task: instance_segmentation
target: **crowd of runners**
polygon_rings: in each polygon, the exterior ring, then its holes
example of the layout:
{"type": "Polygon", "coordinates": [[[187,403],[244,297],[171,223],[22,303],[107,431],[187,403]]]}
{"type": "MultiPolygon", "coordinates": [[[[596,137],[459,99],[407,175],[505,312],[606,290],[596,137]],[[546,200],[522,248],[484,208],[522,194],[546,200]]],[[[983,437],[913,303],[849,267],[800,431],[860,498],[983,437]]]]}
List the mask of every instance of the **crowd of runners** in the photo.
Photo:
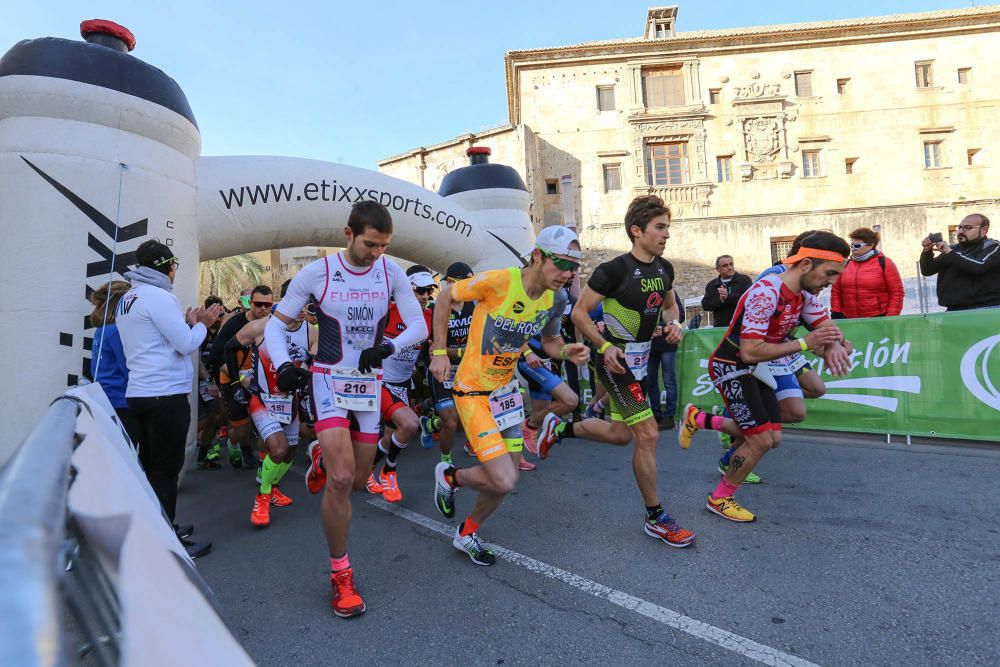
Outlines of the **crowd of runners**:
{"type": "MultiPolygon", "coordinates": [[[[434,475],[433,506],[447,519],[456,517],[457,496],[474,493],[470,509],[457,520],[452,544],[477,565],[492,566],[497,559],[479,532],[518,483],[520,473],[535,469],[525,452],[543,460],[557,457],[561,448],[603,443],[623,447],[633,442],[632,467],[644,508],[642,530],[646,535],[678,549],[694,544],[697,536],[666,511],[657,478],[658,427],[644,381],[654,336],[676,345],[684,337],[673,289],[674,268],[664,257],[671,219],[668,207],[655,195],[633,199],[624,218],[631,251],[597,266],[582,287],[576,277],[584,255],[575,231],[559,225],[543,229],[522,265],[479,273],[456,260],[438,280],[430,269],[417,265],[405,270],[384,255],[394,232],[389,212],[377,202],[355,203],[345,230],[345,249],[312,262],[282,286],[278,300],[265,285],[244,292],[241,312],[213,325],[201,348],[198,468],[212,469],[224,464],[257,468],[257,487],[247,498],[250,526],[269,527],[272,509],[294,503],[282,486],[300,443],[308,443],[307,489],[322,494],[321,520],[329,551],[334,614],[348,618],[367,608],[355,585],[348,547],[353,492],[377,494],[392,504],[401,502],[411,479],[434,475]],[[406,467],[404,454],[411,441],[441,452],[433,471],[406,467]],[[580,402],[582,380],[595,376],[600,387],[588,406],[580,402]],[[452,449],[461,441],[477,465],[458,467],[452,449]]],[[[851,347],[816,296],[842,273],[850,249],[844,240],[826,231],[800,234],[787,259],[761,275],[740,300],[727,332],[709,360],[709,374],[726,403],[725,413],[713,414],[686,405],[678,429],[679,446],[688,448],[697,429],[717,430],[727,449],[719,462],[720,482],[707,496],[706,509],[730,521],[751,522],[756,516],[734,499],[740,484],[759,481],[752,471],[762,457],[781,443],[781,424],[805,419],[805,398],[821,396],[825,386],[802,355],[808,350],[823,358],[833,374],[846,373],[851,347]],[[801,338],[791,336],[801,324],[809,331],[801,338]]]]}

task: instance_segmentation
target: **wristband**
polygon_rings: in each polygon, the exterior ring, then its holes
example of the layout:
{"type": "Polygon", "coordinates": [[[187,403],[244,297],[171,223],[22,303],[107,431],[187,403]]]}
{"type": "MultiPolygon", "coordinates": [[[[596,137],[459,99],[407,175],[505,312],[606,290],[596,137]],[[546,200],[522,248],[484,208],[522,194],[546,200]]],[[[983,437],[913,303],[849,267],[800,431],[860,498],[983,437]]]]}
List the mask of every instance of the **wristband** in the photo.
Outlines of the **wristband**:
{"type": "Polygon", "coordinates": [[[562,346],[560,353],[560,358],[564,360],[566,360],[566,349],[571,345],[567,343],[562,346]]]}
{"type": "Polygon", "coordinates": [[[457,356],[461,359],[463,357],[465,348],[458,348],[457,352],[457,356]]]}
{"type": "Polygon", "coordinates": [[[529,347],[527,347],[521,354],[522,357],[526,358],[529,354],[533,353],[533,350],[529,347]]]}
{"type": "Polygon", "coordinates": [[[801,351],[804,352],[808,351],[808,345],[804,337],[800,339],[798,339],[798,341],[801,351]]]}
{"type": "Polygon", "coordinates": [[[447,350],[445,349],[434,349],[431,353],[432,356],[447,356],[447,350]]]}
{"type": "Polygon", "coordinates": [[[604,354],[611,346],[612,345],[610,341],[607,341],[597,349],[597,353],[600,354],[604,354]]]}

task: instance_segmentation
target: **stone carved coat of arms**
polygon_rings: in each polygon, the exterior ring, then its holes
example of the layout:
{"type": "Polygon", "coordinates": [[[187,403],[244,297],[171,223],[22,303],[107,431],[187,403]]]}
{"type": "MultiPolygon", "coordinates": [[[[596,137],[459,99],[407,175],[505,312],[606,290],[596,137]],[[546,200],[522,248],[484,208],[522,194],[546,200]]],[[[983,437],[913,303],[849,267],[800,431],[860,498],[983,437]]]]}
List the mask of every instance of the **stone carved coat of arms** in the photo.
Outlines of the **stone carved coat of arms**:
{"type": "Polygon", "coordinates": [[[771,160],[780,148],[780,129],[777,120],[772,117],[758,117],[743,119],[743,130],[748,160],[760,163],[771,160]]]}

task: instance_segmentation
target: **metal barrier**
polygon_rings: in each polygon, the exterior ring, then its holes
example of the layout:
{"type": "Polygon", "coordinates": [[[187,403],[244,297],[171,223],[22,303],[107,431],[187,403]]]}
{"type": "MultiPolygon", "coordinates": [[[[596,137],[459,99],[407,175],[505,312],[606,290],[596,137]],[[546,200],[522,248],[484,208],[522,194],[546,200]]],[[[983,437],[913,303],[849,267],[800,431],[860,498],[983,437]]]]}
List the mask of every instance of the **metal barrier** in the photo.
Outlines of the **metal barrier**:
{"type": "Polygon", "coordinates": [[[3,637],[0,643],[0,665],[62,665],[65,661],[61,624],[60,582],[64,564],[66,502],[69,483],[69,464],[76,440],[75,429],[78,406],[71,400],[60,398],[52,404],[42,419],[0,473],[0,591],[0,614],[3,637]]]}

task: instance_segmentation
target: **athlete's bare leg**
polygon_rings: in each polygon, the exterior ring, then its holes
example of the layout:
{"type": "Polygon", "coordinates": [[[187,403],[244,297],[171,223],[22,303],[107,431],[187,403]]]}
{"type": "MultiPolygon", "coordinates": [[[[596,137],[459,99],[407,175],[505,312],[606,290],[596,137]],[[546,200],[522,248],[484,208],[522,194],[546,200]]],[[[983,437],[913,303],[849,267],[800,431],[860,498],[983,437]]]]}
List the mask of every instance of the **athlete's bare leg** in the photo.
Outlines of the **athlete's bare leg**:
{"type": "Polygon", "coordinates": [[[518,478],[517,460],[510,454],[489,460],[471,468],[461,468],[456,471],[455,477],[459,486],[471,488],[479,492],[475,505],[469,516],[480,526],[499,507],[505,497],[516,485],[518,478]]]}

